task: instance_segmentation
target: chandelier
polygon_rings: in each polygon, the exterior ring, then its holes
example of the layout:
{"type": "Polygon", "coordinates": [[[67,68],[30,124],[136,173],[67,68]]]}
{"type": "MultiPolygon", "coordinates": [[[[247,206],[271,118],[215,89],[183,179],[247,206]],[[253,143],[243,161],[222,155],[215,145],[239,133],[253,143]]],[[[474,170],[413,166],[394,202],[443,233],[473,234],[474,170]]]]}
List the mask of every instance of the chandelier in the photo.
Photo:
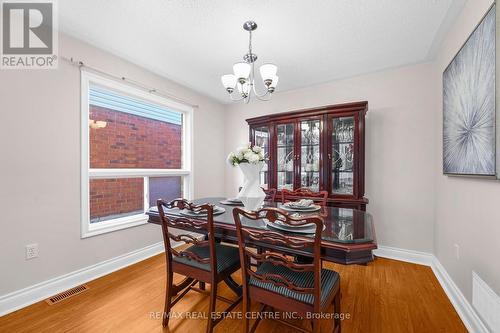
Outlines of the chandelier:
{"type": "Polygon", "coordinates": [[[245,103],[249,103],[252,93],[256,96],[257,99],[266,101],[270,99],[272,93],[274,92],[278,82],[277,69],[276,65],[269,63],[263,64],[260,68],[260,73],[266,90],[260,93],[258,93],[255,87],[255,74],[254,65],[258,55],[252,52],[252,31],[257,30],[257,24],[253,21],[248,21],[243,24],[243,29],[249,32],[249,48],[248,53],[243,56],[243,62],[238,62],[233,65],[233,70],[234,74],[229,74],[221,76],[221,80],[224,87],[233,101],[244,101],[245,103]]]}

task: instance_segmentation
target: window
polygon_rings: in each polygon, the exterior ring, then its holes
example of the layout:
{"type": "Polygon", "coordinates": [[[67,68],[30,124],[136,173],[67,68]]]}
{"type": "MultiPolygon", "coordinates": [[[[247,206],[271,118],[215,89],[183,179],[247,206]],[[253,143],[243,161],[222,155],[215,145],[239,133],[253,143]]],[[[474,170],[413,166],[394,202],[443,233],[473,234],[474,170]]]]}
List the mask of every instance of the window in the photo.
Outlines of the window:
{"type": "Polygon", "coordinates": [[[168,200],[180,197],[190,198],[192,191],[191,152],[192,108],[124,84],[82,71],[82,238],[147,223],[146,210],[155,205],[158,198],[168,200]]]}

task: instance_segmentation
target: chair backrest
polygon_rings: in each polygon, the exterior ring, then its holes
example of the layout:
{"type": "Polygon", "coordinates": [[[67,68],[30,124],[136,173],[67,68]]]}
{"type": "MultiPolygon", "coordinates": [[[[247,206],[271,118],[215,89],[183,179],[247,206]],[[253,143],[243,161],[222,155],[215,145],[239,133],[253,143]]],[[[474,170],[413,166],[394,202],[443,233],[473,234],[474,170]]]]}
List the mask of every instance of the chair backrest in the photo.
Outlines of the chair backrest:
{"type": "Polygon", "coordinates": [[[281,191],[282,203],[303,199],[308,199],[313,200],[317,204],[321,206],[326,206],[327,203],[328,193],[327,191],[323,191],[315,192],[307,188],[299,188],[295,190],[290,190],[284,189],[281,191]]]}
{"type": "MultiPolygon", "coordinates": [[[[266,194],[265,201],[267,201],[274,202],[276,197],[276,193],[277,193],[276,189],[272,188],[266,189],[262,187],[261,187],[265,194],[266,194]]],[[[242,187],[239,187],[238,190],[238,192],[241,192],[242,187]]]]}
{"type": "Polygon", "coordinates": [[[272,188],[266,189],[263,188],[263,192],[264,191],[266,195],[265,200],[266,201],[274,202],[275,201],[276,193],[276,189],[272,188]]]}
{"type": "Polygon", "coordinates": [[[213,221],[213,210],[214,206],[209,204],[196,205],[184,199],[176,199],[169,202],[158,199],[157,203],[159,215],[161,220],[162,230],[167,260],[167,271],[172,272],[172,262],[173,256],[186,258],[204,264],[209,264],[212,272],[216,272],[217,263],[215,253],[215,241],[213,221]],[[210,258],[201,258],[194,252],[187,250],[178,251],[171,246],[171,240],[178,242],[183,242],[196,245],[200,247],[209,247],[210,258]],[[170,217],[165,215],[165,209],[172,209],[177,208],[180,210],[185,210],[192,213],[203,211],[207,212],[206,220],[193,219],[186,217],[170,217]],[[185,231],[187,230],[207,234],[207,240],[201,240],[185,231]],[[175,228],[185,233],[174,233],[168,228],[175,228]]]}
{"type": "Polygon", "coordinates": [[[313,215],[298,217],[291,217],[288,212],[275,208],[264,208],[255,212],[249,212],[239,208],[233,208],[233,215],[237,232],[243,280],[244,292],[248,287],[248,280],[252,278],[286,288],[297,293],[314,295],[315,305],[319,306],[320,298],[321,266],[321,236],[324,221],[319,215],[313,215]],[[251,259],[255,260],[258,266],[267,262],[273,265],[280,265],[297,272],[314,272],[314,286],[310,288],[304,288],[283,276],[272,274],[256,274],[250,263],[251,259]],[[278,232],[252,228],[253,222],[259,220],[265,222],[299,226],[311,223],[316,224],[316,231],[314,237],[303,237],[291,236],[278,232]],[[307,257],[312,257],[312,263],[297,263],[289,256],[281,254],[278,248],[290,248],[307,257]],[[258,253],[249,250],[249,244],[257,245],[264,250],[258,253]]]}

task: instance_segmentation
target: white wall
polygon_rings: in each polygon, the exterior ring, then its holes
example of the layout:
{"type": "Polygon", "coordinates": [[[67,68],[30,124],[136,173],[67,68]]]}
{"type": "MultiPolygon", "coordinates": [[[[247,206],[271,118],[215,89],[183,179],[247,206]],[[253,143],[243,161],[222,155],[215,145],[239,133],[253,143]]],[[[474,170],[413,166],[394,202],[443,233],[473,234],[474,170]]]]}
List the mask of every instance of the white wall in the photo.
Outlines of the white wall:
{"type": "MultiPolygon", "coordinates": [[[[266,114],[347,102],[367,100],[369,104],[369,110],[367,114],[366,149],[366,196],[370,201],[367,210],[373,215],[376,226],[378,244],[428,252],[433,251],[434,192],[435,162],[437,134],[434,130],[435,96],[432,66],[427,63],[395,69],[387,70],[343,80],[276,94],[270,102],[255,102],[248,105],[240,104],[232,104],[227,107],[225,127],[226,143],[226,154],[248,140],[248,127],[245,119],[266,114]]],[[[226,195],[234,195],[241,182],[239,170],[226,166],[226,195]]]]}
{"type": "MultiPolygon", "coordinates": [[[[472,271],[475,271],[500,295],[500,267],[499,263],[500,247],[500,181],[446,176],[442,174],[442,73],[492,4],[493,0],[476,0],[468,1],[461,14],[449,31],[438,53],[435,65],[435,75],[437,102],[434,120],[436,124],[436,157],[435,161],[436,179],[436,213],[434,233],[435,255],[470,302],[472,298],[472,271]],[[456,258],[454,244],[458,244],[460,249],[460,259],[456,258]]],[[[499,21],[499,13],[497,9],[497,26],[499,21]]],[[[497,42],[499,37],[499,32],[497,28],[497,42]]]]}
{"type": "MultiPolygon", "coordinates": [[[[78,68],[60,60],[59,70],[0,70],[0,157],[0,216],[0,295],[5,294],[149,245],[161,241],[160,228],[153,225],[141,226],[80,240],[80,76],[78,68]],[[40,258],[25,261],[25,244],[39,243],[40,258]]],[[[195,197],[223,195],[225,185],[220,180],[224,180],[224,136],[223,131],[224,109],[221,104],[100,50],[66,36],[60,36],[60,55],[80,59],[91,65],[117,75],[129,77],[148,85],[171,92],[200,106],[194,113],[194,167],[195,197]]]]}

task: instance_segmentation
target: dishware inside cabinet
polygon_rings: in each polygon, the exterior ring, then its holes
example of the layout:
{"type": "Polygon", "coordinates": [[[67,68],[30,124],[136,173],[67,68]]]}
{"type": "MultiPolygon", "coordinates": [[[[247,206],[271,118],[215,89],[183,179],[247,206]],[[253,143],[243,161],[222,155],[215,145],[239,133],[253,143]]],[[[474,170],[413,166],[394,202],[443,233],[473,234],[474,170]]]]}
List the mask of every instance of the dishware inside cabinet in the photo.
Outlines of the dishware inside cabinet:
{"type": "Polygon", "coordinates": [[[270,157],[270,131],[269,126],[260,126],[253,129],[252,142],[253,145],[261,147],[263,151],[266,158],[265,164],[260,172],[260,182],[261,186],[265,189],[269,189],[270,177],[269,159],[270,157]]]}
{"type": "Polygon", "coordinates": [[[300,187],[309,189],[313,191],[319,191],[320,189],[319,183],[320,179],[320,152],[321,146],[320,133],[321,119],[313,119],[311,120],[305,120],[300,122],[301,145],[300,172],[300,187]]]}
{"type": "Polygon", "coordinates": [[[354,175],[353,171],[354,159],[355,129],[355,121],[354,116],[350,116],[346,117],[331,118],[332,124],[332,145],[331,149],[332,163],[331,167],[332,173],[331,178],[332,182],[331,186],[333,194],[345,194],[352,195],[354,187],[354,175]]]}
{"type": "Polygon", "coordinates": [[[276,124],[277,142],[276,148],[277,152],[277,190],[288,189],[293,189],[295,176],[294,169],[294,162],[296,158],[295,145],[295,127],[294,123],[276,124]]]}

